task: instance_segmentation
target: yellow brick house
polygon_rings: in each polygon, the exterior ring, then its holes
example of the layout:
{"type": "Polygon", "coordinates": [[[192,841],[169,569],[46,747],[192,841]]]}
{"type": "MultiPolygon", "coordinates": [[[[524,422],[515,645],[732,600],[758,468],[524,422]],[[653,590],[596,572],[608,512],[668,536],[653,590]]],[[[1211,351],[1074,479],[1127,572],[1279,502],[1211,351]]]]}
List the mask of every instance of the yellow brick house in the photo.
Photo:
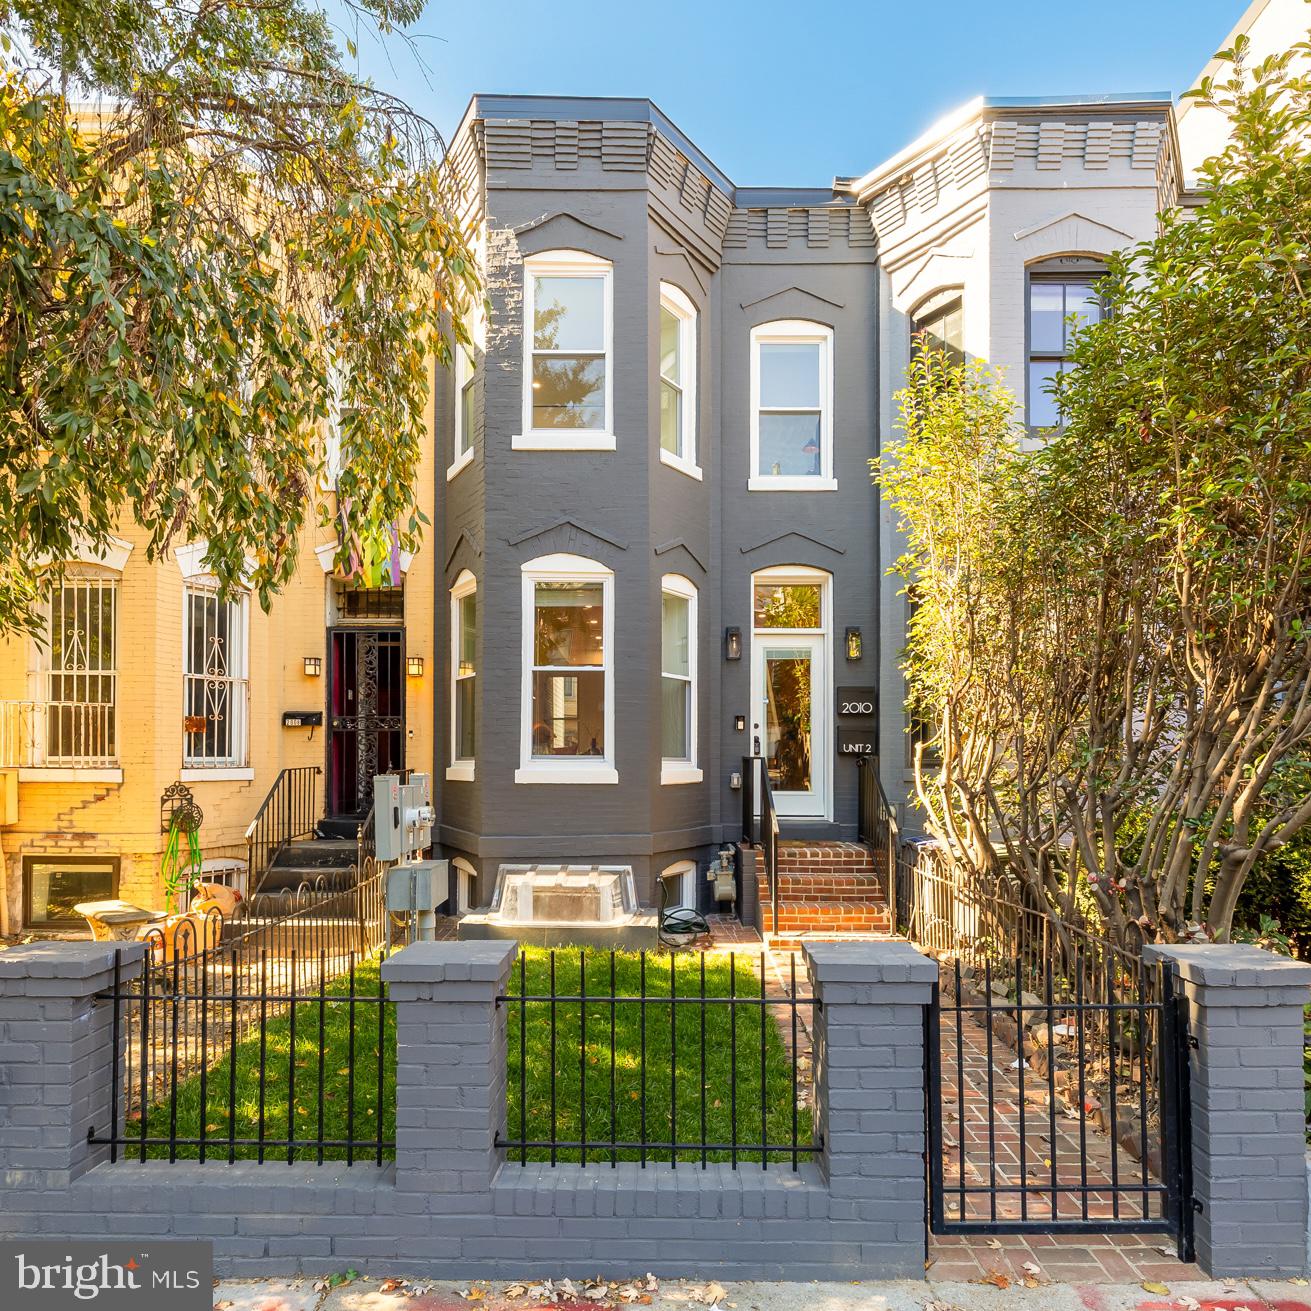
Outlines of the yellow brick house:
{"type": "MultiPolygon", "coordinates": [[[[167,838],[162,799],[169,788],[185,785],[203,812],[200,852],[230,883],[245,884],[248,827],[285,770],[303,769],[315,812],[335,835],[352,838],[371,801],[373,772],[431,765],[433,736],[433,568],[431,545],[398,558],[399,586],[365,591],[332,574],[335,540],[311,516],[302,536],[296,575],[266,615],[253,597],[221,598],[203,569],[204,543],[183,543],[152,564],[146,557],[146,534],[125,521],[107,552],[67,562],[62,582],[53,582],[44,601],[45,642],[16,637],[0,643],[0,935],[86,927],[71,909],[79,901],[118,898],[155,910],[164,905],[161,865],[167,838]]],[[[420,507],[433,518],[433,445],[428,441],[419,472],[420,507]]]]}

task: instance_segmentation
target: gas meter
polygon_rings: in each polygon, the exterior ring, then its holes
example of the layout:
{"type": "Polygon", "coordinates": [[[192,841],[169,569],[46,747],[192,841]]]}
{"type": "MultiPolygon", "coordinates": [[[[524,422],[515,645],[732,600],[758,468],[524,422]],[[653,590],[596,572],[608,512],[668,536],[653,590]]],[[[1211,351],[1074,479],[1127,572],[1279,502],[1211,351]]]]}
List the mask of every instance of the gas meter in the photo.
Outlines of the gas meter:
{"type": "Polygon", "coordinates": [[[736,875],[734,851],[731,847],[720,848],[716,861],[711,864],[707,872],[707,880],[713,884],[713,893],[716,903],[733,903],[736,899],[736,875]]]}

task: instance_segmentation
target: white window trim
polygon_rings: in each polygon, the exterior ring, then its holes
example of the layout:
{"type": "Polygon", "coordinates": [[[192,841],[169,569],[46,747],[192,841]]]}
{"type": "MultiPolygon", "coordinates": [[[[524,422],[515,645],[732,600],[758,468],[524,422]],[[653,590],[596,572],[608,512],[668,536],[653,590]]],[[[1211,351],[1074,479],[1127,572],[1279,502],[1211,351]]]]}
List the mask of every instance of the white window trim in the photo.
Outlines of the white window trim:
{"type": "Polygon", "coordinates": [[[780,320],[752,327],[750,335],[750,459],[748,491],[836,491],[837,483],[834,473],[833,407],[834,385],[834,334],[832,329],[820,323],[803,320],[780,320]],[[762,343],[817,343],[822,345],[821,374],[820,473],[813,476],[759,474],[760,347],[762,343]]]}
{"type": "Polygon", "coordinates": [[[602,258],[579,250],[555,250],[525,257],[524,262],[523,377],[522,432],[512,436],[511,445],[513,450],[558,451],[615,451],[613,399],[614,365],[613,334],[613,264],[602,258]],[[541,275],[574,276],[601,276],[603,280],[603,350],[605,361],[605,427],[601,430],[575,429],[535,429],[532,424],[532,378],[534,306],[534,278],[541,275]]]}
{"type": "Polygon", "coordinates": [[[485,353],[486,328],[483,315],[476,307],[469,324],[470,344],[455,344],[452,373],[454,380],[454,399],[452,461],[446,471],[446,478],[449,482],[473,462],[475,450],[475,434],[463,432],[463,410],[462,399],[465,386],[477,378],[477,352],[485,353]]]}
{"type": "Polygon", "coordinates": [[[28,697],[38,709],[31,742],[25,749],[26,760],[19,781],[43,781],[70,780],[121,782],[122,722],[120,715],[120,672],[118,662],[122,616],[122,572],[80,547],[65,563],[66,571],[61,579],[47,578],[40,606],[45,639],[29,643],[28,697]],[[79,581],[112,587],[113,649],[109,666],[84,672],[110,677],[113,687],[112,700],[106,704],[51,700],[51,681],[56,674],[77,674],[77,670],[52,665],[53,639],[52,586],[76,586],[79,581]],[[89,756],[80,760],[72,753],[49,756],[48,716],[52,705],[100,704],[109,706],[108,722],[112,722],[115,748],[112,756],[89,756]]]}
{"type": "Polygon", "coordinates": [[[21,766],[18,770],[18,782],[23,783],[71,783],[90,784],[94,783],[123,784],[124,772],[122,766],[21,766]]]}
{"type": "MultiPolygon", "coordinates": [[[[662,757],[660,785],[676,785],[700,783],[703,779],[703,770],[697,766],[698,754],[697,750],[698,682],[697,656],[698,646],[698,590],[691,580],[682,575],[666,574],[661,578],[661,600],[666,592],[689,601],[688,615],[689,635],[689,755],[685,758],[662,757]]],[[[661,651],[659,675],[662,682],[665,676],[661,651]]]]}
{"type": "Polygon", "coordinates": [[[521,568],[521,757],[514,781],[519,784],[617,784],[620,778],[613,762],[617,731],[614,713],[614,571],[594,560],[570,554],[554,554],[527,561],[521,568]],[[604,704],[606,749],[603,757],[580,757],[534,758],[532,751],[532,688],[536,587],[538,582],[588,582],[597,580],[602,582],[604,704]]]}
{"type": "MultiPolygon", "coordinates": [[[[449,748],[449,764],[444,774],[448,781],[474,781],[476,759],[457,757],[458,728],[457,699],[461,633],[460,626],[460,602],[464,597],[477,594],[477,579],[469,570],[462,570],[449,591],[450,633],[449,748]]],[[[473,678],[478,676],[476,665],[473,678]]]]}
{"type": "MultiPolygon", "coordinates": [[[[679,353],[682,364],[681,393],[681,426],[684,450],[681,456],[668,451],[658,444],[660,460],[665,465],[699,481],[704,477],[698,462],[697,385],[698,363],[697,349],[698,337],[698,312],[689,297],[674,284],[660,283],[660,307],[669,311],[679,322],[679,353]]],[[[657,333],[657,388],[664,377],[659,374],[659,337],[657,333]]]]}
{"type": "Polygon", "coordinates": [[[822,639],[822,656],[826,693],[823,703],[814,707],[826,739],[821,754],[826,763],[825,806],[822,815],[800,817],[811,820],[833,820],[836,782],[833,763],[836,759],[834,752],[837,731],[834,659],[834,577],[829,571],[807,565],[780,565],[763,568],[752,573],[749,582],[748,606],[751,617],[751,704],[756,707],[759,689],[756,683],[756,646],[762,643],[786,639],[790,636],[822,639]],[[820,586],[820,625],[812,628],[762,628],[755,625],[754,588],[759,584],[814,584],[820,586]]]}
{"type": "Polygon", "coordinates": [[[659,873],[660,881],[677,877],[681,880],[679,907],[695,909],[697,905],[697,877],[698,867],[695,860],[680,860],[668,866],[659,873]]]}
{"type": "MultiPolygon", "coordinates": [[[[250,658],[250,616],[249,593],[234,593],[227,602],[236,605],[240,627],[240,642],[233,649],[240,657],[240,674],[226,676],[231,686],[241,691],[242,703],[238,735],[232,759],[210,761],[188,755],[188,734],[183,732],[181,774],[191,776],[190,781],[253,778],[253,769],[247,774],[250,758],[251,691],[250,658]]],[[[201,676],[187,670],[189,644],[189,597],[193,594],[217,594],[217,581],[212,576],[201,573],[186,573],[184,568],[182,619],[182,716],[186,717],[188,679],[201,676]]],[[[205,543],[200,543],[202,557],[205,543]]],[[[179,566],[183,562],[179,552],[179,566]]],[[[233,664],[229,655],[229,668],[233,664]]]]}
{"type": "Polygon", "coordinates": [[[187,766],[180,770],[180,780],[184,782],[227,781],[249,781],[254,779],[255,773],[253,766],[187,766]]]}
{"type": "Polygon", "coordinates": [[[477,873],[472,863],[462,857],[455,857],[452,861],[452,867],[455,872],[455,904],[453,909],[457,915],[468,914],[474,907],[474,898],[473,893],[476,888],[477,873]]]}

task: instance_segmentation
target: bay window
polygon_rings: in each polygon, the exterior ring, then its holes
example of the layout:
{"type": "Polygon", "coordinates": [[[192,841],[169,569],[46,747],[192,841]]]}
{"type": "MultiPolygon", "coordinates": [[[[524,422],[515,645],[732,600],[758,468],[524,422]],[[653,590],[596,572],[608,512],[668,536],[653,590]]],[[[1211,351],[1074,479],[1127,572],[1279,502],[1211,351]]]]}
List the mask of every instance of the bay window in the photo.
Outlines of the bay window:
{"type": "Polygon", "coordinates": [[[619,780],[613,764],[613,573],[597,562],[568,554],[541,557],[523,566],[523,649],[524,667],[521,763],[515,781],[525,783],[615,783],[619,780]]]}
{"type": "Polygon", "coordinates": [[[832,444],[833,330],[808,321],[781,321],[754,328],[751,334],[751,471],[748,484],[750,490],[835,490],[832,444]]]}
{"type": "Polygon", "coordinates": [[[662,751],[661,784],[698,783],[703,775],[696,763],[696,587],[681,575],[665,575],[662,581],[661,604],[661,735],[662,751]]]}
{"type": "Polygon", "coordinates": [[[612,265],[607,261],[579,251],[558,251],[528,257],[525,261],[524,387],[523,432],[511,442],[515,449],[614,450],[612,410],[612,265]]]}
{"type": "Polygon", "coordinates": [[[447,779],[473,780],[477,745],[476,724],[477,630],[477,582],[468,570],[461,573],[451,590],[450,620],[451,624],[451,763],[446,772],[447,779]]]}
{"type": "Polygon", "coordinates": [[[678,288],[670,284],[661,284],[659,313],[659,401],[660,457],[663,463],[697,478],[702,476],[697,464],[696,384],[696,310],[689,298],[678,288]]]}

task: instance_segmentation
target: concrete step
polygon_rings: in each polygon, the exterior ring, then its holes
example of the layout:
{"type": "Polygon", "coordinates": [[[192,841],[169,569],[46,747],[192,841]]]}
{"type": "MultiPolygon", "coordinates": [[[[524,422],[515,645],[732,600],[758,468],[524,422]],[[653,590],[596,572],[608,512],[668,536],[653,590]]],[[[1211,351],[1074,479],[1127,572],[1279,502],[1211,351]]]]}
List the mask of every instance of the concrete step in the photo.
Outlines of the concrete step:
{"type": "Polygon", "coordinates": [[[831,942],[858,942],[890,940],[893,936],[889,930],[852,931],[836,931],[828,932],[817,930],[798,933],[784,931],[778,934],[764,934],[764,941],[767,949],[772,952],[801,952],[806,943],[831,942]]]}
{"type": "Polygon", "coordinates": [[[337,838],[316,838],[299,840],[289,844],[279,852],[273,863],[273,868],[283,869],[290,868],[323,870],[328,869],[344,869],[356,861],[357,845],[353,839],[337,838]]]}

